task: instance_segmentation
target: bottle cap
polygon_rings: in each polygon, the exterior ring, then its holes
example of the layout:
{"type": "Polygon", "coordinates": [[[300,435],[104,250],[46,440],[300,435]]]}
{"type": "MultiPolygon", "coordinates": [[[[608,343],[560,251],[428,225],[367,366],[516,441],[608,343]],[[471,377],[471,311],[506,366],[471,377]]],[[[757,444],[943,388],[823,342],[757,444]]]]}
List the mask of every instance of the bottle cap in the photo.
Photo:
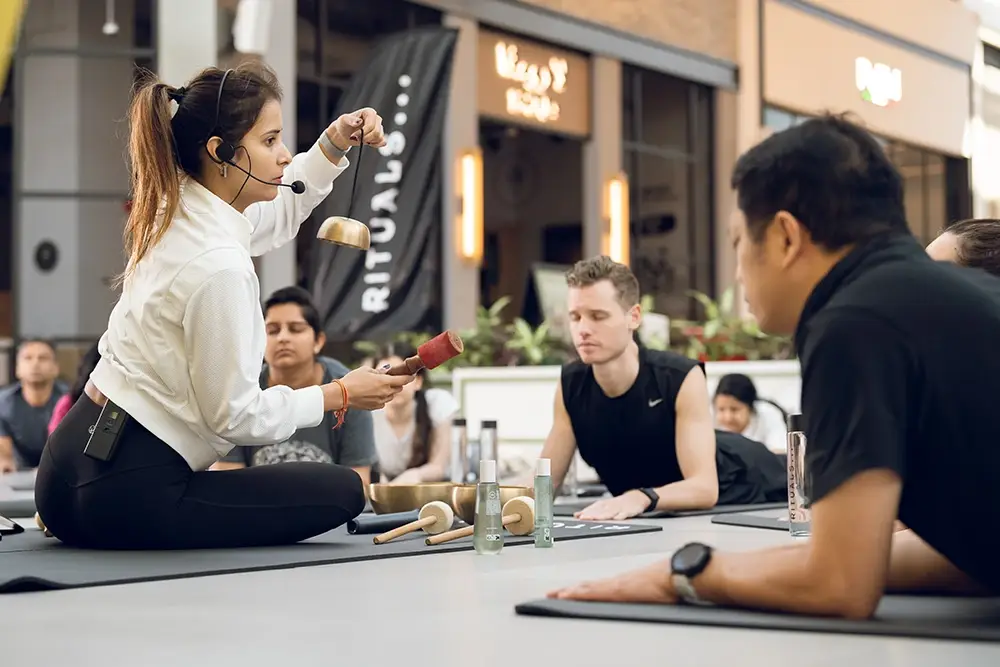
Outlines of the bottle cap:
{"type": "Polygon", "coordinates": [[[496,483],[496,474],[497,466],[495,460],[484,460],[480,462],[480,482],[489,483],[496,483]]]}
{"type": "Polygon", "coordinates": [[[454,418],[452,421],[453,426],[466,426],[466,419],[464,418],[454,418]]]}
{"type": "Polygon", "coordinates": [[[787,417],[786,424],[788,432],[804,432],[804,419],[802,414],[795,413],[797,414],[791,414],[787,417]]]}
{"type": "Polygon", "coordinates": [[[538,458],[536,465],[536,476],[551,476],[551,463],[550,459],[544,458],[538,458]]]}
{"type": "Polygon", "coordinates": [[[495,429],[497,428],[497,420],[483,420],[481,423],[481,428],[486,429],[490,428],[495,429]]]}

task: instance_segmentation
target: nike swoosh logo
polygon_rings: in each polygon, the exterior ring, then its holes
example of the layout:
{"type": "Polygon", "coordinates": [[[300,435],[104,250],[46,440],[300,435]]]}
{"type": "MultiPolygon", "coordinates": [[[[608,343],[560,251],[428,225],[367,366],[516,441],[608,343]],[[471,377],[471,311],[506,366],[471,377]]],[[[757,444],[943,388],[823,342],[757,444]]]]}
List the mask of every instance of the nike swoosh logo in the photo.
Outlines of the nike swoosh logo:
{"type": "Polygon", "coordinates": [[[663,398],[659,399],[651,399],[648,404],[651,408],[656,406],[657,405],[662,402],[663,398]]]}

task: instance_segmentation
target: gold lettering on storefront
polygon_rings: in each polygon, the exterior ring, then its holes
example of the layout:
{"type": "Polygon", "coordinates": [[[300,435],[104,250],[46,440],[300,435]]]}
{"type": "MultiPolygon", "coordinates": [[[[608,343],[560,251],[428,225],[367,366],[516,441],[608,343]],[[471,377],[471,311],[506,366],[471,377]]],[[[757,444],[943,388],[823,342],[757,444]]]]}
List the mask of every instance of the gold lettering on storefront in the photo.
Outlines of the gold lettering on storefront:
{"type": "Polygon", "coordinates": [[[551,56],[546,65],[540,65],[520,59],[517,46],[500,40],[495,46],[495,58],[496,72],[500,78],[519,85],[508,87],[505,92],[507,114],[533,119],[543,123],[557,121],[560,116],[560,106],[558,101],[552,98],[552,94],[563,94],[566,90],[568,71],[567,59],[551,56]]]}

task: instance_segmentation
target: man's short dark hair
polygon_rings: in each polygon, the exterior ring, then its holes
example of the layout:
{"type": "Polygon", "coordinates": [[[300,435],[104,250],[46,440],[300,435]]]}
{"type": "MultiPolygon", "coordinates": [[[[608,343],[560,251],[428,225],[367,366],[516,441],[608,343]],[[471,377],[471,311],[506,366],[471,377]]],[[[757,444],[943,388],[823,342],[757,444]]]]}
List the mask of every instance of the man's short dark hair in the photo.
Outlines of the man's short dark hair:
{"type": "Polygon", "coordinates": [[[48,347],[54,356],[57,354],[55,344],[50,340],[39,337],[30,337],[19,340],[17,347],[17,352],[20,352],[22,349],[31,344],[40,344],[48,347]]]}
{"type": "Polygon", "coordinates": [[[287,304],[295,304],[299,306],[304,320],[313,330],[317,337],[322,330],[319,314],[310,294],[307,290],[297,286],[290,286],[274,291],[264,303],[264,309],[265,318],[271,307],[287,304]]]}
{"type": "Polygon", "coordinates": [[[780,211],[786,211],[796,217],[808,231],[813,242],[831,251],[890,232],[908,233],[901,176],[875,138],[865,130],[842,115],[825,115],[772,135],[742,155],[734,167],[731,184],[738,194],[738,205],[746,218],[749,235],[759,242],[771,220],[780,211]]]}

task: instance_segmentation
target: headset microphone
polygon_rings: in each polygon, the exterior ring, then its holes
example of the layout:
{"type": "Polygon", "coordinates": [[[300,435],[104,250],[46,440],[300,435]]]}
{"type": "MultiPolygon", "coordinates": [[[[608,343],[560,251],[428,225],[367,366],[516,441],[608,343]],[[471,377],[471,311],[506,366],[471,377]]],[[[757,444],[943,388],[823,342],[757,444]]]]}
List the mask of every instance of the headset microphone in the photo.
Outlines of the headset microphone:
{"type": "Polygon", "coordinates": [[[241,167],[231,160],[227,160],[226,163],[247,175],[248,177],[266,185],[270,185],[289,188],[294,194],[303,194],[306,189],[305,184],[300,180],[293,181],[291,184],[287,184],[273,181],[264,181],[260,179],[247,170],[241,167]]]}

